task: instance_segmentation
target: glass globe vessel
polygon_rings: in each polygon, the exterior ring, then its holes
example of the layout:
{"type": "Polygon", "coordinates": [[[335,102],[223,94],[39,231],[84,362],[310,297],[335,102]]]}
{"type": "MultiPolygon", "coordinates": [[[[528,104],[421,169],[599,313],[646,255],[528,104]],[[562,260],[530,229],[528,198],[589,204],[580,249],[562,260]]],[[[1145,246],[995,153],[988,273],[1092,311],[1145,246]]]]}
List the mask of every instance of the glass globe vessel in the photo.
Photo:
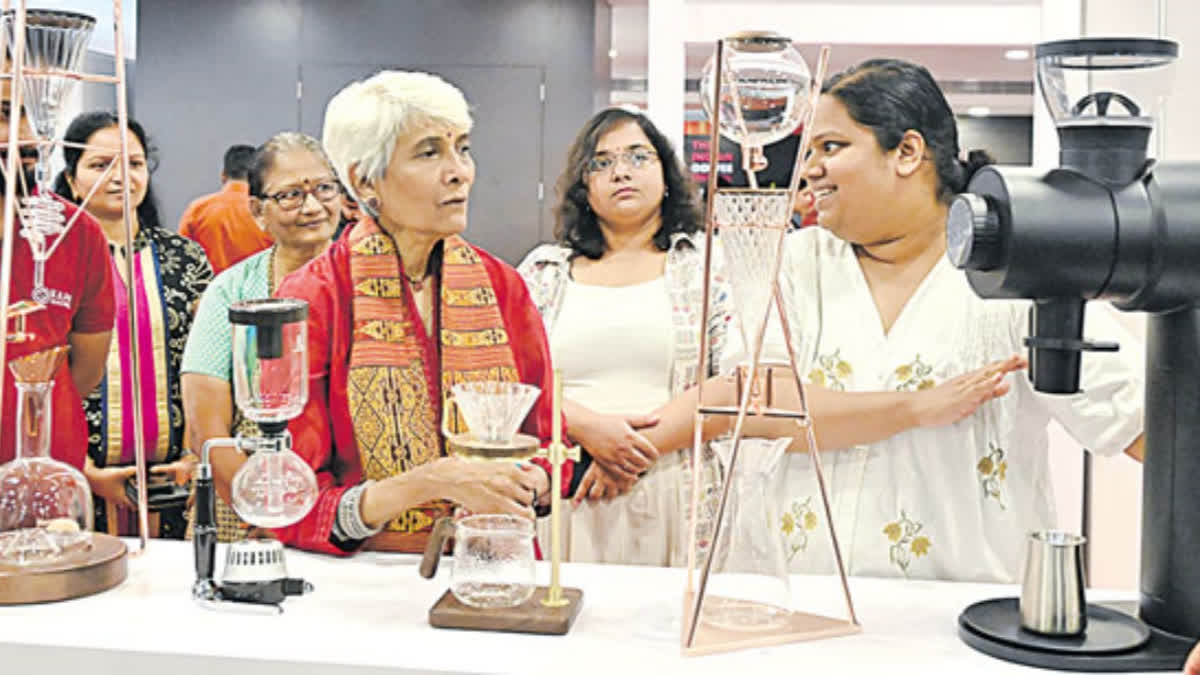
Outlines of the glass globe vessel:
{"type": "Polygon", "coordinates": [[[29,565],[55,562],[90,547],[93,522],[92,499],[87,480],[79,470],[51,458],[53,376],[66,357],[68,347],[61,346],[16,359],[10,363],[18,394],[17,406],[16,453],[14,460],[0,467],[0,564],[29,565]]]}
{"type": "Polygon", "coordinates": [[[289,526],[299,521],[310,511],[318,496],[318,487],[314,473],[307,463],[290,449],[265,448],[253,453],[235,475],[231,483],[232,505],[238,516],[248,523],[264,528],[277,528],[289,526]]]}
{"type": "Polygon", "coordinates": [[[725,63],[720,91],[720,114],[712,110],[715,69],[715,53],[705,65],[700,82],[700,96],[710,120],[716,119],[722,135],[740,144],[744,150],[744,164],[747,171],[759,172],[768,166],[762,147],[780,140],[795,132],[807,115],[811,102],[812,76],[804,60],[787,37],[771,32],[754,31],[739,33],[725,39],[725,63]]]}

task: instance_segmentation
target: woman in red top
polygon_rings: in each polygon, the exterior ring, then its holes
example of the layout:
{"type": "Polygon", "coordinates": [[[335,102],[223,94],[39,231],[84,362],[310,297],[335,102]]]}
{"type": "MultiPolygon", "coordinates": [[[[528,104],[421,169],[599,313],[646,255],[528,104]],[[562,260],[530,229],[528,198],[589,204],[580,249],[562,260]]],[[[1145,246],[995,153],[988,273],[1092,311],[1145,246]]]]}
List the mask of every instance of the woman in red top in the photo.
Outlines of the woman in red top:
{"type": "Polygon", "coordinates": [[[548,501],[549,471],[529,464],[481,463],[446,457],[440,433],[443,403],[454,383],[484,380],[517,381],[539,386],[542,392],[522,430],[545,441],[551,433],[551,365],[542,321],[517,271],[462,238],[475,170],[469,149],[470,115],[462,92],[437,77],[422,73],[386,71],[349,85],[332,99],[326,111],[323,142],[340,178],[365,211],[363,217],[326,252],[284,280],[275,295],[308,301],[310,399],[304,412],[290,424],[294,449],[317,470],[321,492],[315,507],[302,522],[275,532],[286,544],[341,555],[362,548],[408,552],[422,550],[433,523],[457,504],[471,511],[534,516],[534,506],[548,501]]]}

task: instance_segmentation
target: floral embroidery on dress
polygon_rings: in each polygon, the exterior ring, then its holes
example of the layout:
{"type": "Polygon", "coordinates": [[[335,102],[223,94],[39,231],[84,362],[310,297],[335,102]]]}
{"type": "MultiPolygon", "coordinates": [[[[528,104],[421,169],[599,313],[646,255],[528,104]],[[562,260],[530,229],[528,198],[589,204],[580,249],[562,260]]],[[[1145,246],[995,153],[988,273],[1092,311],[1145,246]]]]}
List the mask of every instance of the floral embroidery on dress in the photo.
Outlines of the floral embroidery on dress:
{"type": "Polygon", "coordinates": [[[788,557],[789,561],[799,553],[806,550],[809,542],[809,534],[817,528],[819,523],[818,516],[811,506],[811,497],[802,500],[793,500],[790,508],[781,515],[781,530],[787,542],[789,549],[788,557]]]}
{"type": "Polygon", "coordinates": [[[989,454],[980,459],[976,467],[984,494],[985,499],[989,497],[994,498],[1002,509],[1006,509],[1003,498],[1002,485],[1006,478],[1007,464],[1005,451],[992,442],[988,443],[989,454]]]}
{"type": "Polygon", "coordinates": [[[912,362],[901,365],[895,369],[894,375],[898,383],[895,387],[896,391],[916,391],[932,388],[936,384],[931,376],[933,371],[932,367],[921,360],[917,354],[912,362]]]}
{"type": "Polygon", "coordinates": [[[923,524],[913,520],[901,508],[899,520],[886,524],[882,531],[890,543],[889,554],[889,561],[898,567],[904,575],[908,577],[908,569],[915,557],[921,557],[927,555],[932,546],[931,540],[925,535],[917,536],[923,528],[923,524]]]}
{"type": "Polygon", "coordinates": [[[833,390],[840,391],[846,391],[846,380],[854,373],[851,365],[840,357],[840,348],[831,354],[817,357],[817,365],[808,375],[808,380],[813,384],[833,390]]]}

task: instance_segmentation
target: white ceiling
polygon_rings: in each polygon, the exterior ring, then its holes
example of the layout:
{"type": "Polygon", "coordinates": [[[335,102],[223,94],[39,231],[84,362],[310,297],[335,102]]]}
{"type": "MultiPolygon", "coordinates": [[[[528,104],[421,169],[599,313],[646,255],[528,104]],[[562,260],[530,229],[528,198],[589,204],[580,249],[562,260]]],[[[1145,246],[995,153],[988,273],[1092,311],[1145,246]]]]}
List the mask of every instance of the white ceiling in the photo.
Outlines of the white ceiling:
{"type": "MultiPolygon", "coordinates": [[[[1032,49],[1029,44],[947,44],[931,45],[875,44],[834,44],[831,52],[830,73],[836,72],[868,58],[885,57],[901,58],[923,64],[946,87],[948,100],[958,113],[965,113],[968,107],[983,106],[1000,115],[1030,115],[1033,108],[1033,96],[1028,93],[1011,93],[1015,89],[1029,91],[1034,76],[1032,60],[1016,61],[1005,59],[1005,52],[1010,49],[1032,49]],[[985,90],[1005,89],[1010,93],[966,93],[961,90],[977,85],[985,90]]],[[[607,0],[612,7],[612,62],[611,75],[617,82],[635,87],[646,78],[648,32],[646,0],[607,0]]],[[[905,6],[910,5],[1000,5],[1029,7],[1041,4],[1041,0],[839,0],[840,5],[860,4],[905,6]]],[[[698,78],[713,49],[713,44],[705,42],[686,44],[686,72],[689,79],[698,78]]],[[[644,101],[644,93],[626,90],[614,92],[614,102],[637,103],[644,101]]],[[[818,45],[796,44],[797,48],[811,66],[816,62],[818,45]]],[[[686,4],[737,5],[729,0],[685,0],[686,4]]],[[[771,4],[805,5],[805,0],[765,0],[771,4]]],[[[754,0],[754,4],[762,5],[764,0],[754,0]]],[[[696,103],[693,94],[688,103],[696,103]]]]}

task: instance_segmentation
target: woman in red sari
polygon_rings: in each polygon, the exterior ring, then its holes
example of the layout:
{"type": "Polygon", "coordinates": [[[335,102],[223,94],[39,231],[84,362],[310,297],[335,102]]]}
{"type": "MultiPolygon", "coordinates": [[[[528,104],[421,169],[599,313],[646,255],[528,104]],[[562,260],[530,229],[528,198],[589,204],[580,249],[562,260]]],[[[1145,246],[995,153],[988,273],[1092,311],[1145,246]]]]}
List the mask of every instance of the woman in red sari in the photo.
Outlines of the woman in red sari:
{"type": "Polygon", "coordinates": [[[437,77],[422,73],[387,71],[349,85],[329,101],[322,140],[340,178],[362,207],[365,215],[326,252],[284,280],[275,295],[309,302],[310,401],[290,426],[294,449],[316,469],[321,490],[316,506],[302,522],[275,532],[288,545],[342,555],[364,548],[409,552],[421,551],[433,523],[458,505],[472,511],[533,516],[535,507],[548,501],[550,483],[546,464],[479,463],[447,457],[439,430],[444,400],[454,383],[479,380],[521,381],[543,390],[522,430],[546,441],[551,429],[551,367],[541,318],[516,270],[462,239],[475,169],[469,150],[470,112],[461,91],[437,77]]]}

